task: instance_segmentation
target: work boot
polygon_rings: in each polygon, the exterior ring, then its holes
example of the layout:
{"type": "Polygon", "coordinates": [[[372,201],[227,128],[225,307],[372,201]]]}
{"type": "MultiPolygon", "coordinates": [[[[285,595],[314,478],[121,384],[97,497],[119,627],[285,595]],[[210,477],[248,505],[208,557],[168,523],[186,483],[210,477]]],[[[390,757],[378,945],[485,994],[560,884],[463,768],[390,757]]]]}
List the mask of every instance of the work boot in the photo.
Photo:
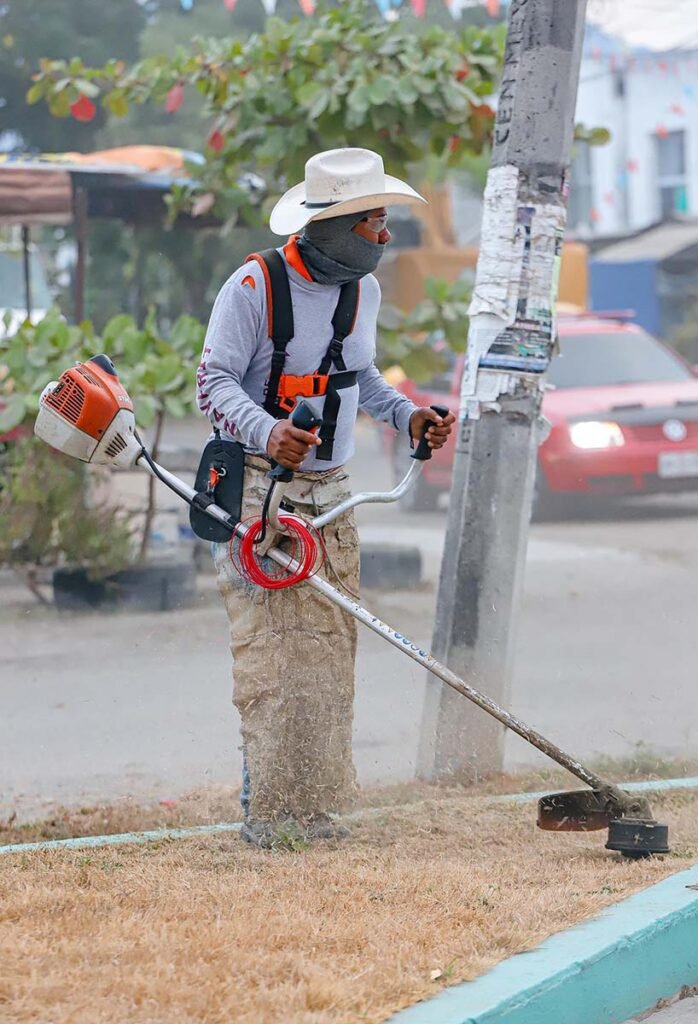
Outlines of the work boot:
{"type": "Polygon", "coordinates": [[[330,816],[326,814],[317,814],[308,820],[305,826],[305,837],[309,840],[329,839],[342,840],[349,838],[351,836],[351,832],[349,828],[332,820],[330,816]]]}
{"type": "Polygon", "coordinates": [[[242,825],[240,831],[240,839],[260,849],[276,850],[285,849],[297,850],[303,846],[305,838],[303,831],[294,818],[290,817],[285,819],[272,821],[256,820],[246,820],[242,825]]]}

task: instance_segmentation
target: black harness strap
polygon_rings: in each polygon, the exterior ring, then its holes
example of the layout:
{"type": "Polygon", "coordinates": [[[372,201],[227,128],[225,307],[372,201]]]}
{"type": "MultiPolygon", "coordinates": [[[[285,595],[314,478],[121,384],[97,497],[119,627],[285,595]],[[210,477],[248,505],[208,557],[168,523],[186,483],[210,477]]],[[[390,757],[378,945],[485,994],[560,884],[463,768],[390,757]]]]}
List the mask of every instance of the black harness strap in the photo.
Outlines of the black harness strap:
{"type": "Polygon", "coordinates": [[[318,433],[321,443],[316,449],[315,453],[317,460],[328,461],[332,458],[338,415],[341,403],[340,391],[346,388],[353,387],[357,381],[357,371],[342,371],[334,374],[330,374],[323,408],[322,423],[318,433]]]}
{"type": "Polygon", "coordinates": [[[341,399],[339,391],[352,386],[356,383],[356,374],[347,370],[343,355],[343,342],[353,329],[358,309],[359,293],[359,285],[358,280],[342,284],[339,300],[332,319],[333,337],[329,347],[318,369],[318,373],[323,374],[329,373],[331,366],[335,366],[338,373],[330,374],[323,409],[322,423],[318,435],[321,442],[315,453],[318,460],[331,461],[341,399]]]}
{"type": "Polygon", "coordinates": [[[332,319],[333,337],[317,372],[321,374],[328,374],[332,363],[340,371],[345,371],[346,367],[342,353],[344,340],[353,330],[358,308],[359,292],[359,281],[352,281],[341,286],[339,300],[332,319]]]}
{"type": "Polygon", "coordinates": [[[271,248],[259,253],[250,254],[247,261],[254,260],[260,264],[264,273],[266,286],[269,332],[273,345],[270,373],[264,407],[267,412],[279,419],[288,417],[288,412],[278,407],[278,395],[280,378],[283,372],[287,347],[294,334],[294,323],[292,303],[288,278],[283,258],[276,249],[271,248]]]}

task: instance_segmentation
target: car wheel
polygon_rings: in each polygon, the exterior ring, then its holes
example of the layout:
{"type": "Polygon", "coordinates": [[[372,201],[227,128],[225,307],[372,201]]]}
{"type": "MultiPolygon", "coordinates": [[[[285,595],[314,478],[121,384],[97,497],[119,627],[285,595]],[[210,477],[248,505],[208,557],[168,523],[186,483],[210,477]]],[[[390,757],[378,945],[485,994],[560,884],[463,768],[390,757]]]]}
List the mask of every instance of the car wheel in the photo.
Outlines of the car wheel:
{"type": "MultiPolygon", "coordinates": [[[[438,505],[439,489],[429,484],[422,473],[398,503],[398,507],[404,514],[435,511],[438,505]]],[[[393,456],[392,460],[394,485],[398,484],[405,476],[412,463],[409,452],[396,445],[393,449],[393,456]]]]}

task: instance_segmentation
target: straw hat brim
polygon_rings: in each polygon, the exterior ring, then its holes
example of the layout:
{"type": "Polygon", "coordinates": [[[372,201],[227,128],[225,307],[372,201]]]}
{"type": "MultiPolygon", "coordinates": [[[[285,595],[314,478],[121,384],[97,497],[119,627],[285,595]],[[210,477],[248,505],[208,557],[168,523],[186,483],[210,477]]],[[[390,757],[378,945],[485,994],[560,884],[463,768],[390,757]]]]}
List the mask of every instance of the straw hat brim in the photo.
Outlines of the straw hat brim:
{"type": "Polygon", "coordinates": [[[270,228],[274,233],[285,236],[300,231],[310,220],[322,220],[392,205],[398,205],[428,201],[406,183],[395,177],[385,174],[385,191],[353,197],[338,201],[321,208],[313,207],[309,208],[305,205],[306,195],[305,181],[288,190],[275,206],[270,217],[270,228]]]}

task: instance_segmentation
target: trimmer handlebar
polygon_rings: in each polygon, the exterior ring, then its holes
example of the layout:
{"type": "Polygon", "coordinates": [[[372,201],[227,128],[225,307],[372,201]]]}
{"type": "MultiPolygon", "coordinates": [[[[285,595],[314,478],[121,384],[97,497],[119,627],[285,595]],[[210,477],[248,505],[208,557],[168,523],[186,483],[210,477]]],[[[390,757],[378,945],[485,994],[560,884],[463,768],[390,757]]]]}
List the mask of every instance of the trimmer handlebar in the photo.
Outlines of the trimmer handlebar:
{"type": "MultiPolygon", "coordinates": [[[[365,503],[391,503],[400,499],[413,486],[423,467],[423,463],[433,456],[426,439],[427,425],[423,435],[411,457],[415,460],[401,482],[388,492],[363,492],[352,496],[331,509],[315,517],[312,522],[316,528],[320,528],[338,517],[350,509],[365,503]]],[[[292,418],[293,424],[301,429],[312,430],[319,426],[321,421],[316,418],[314,412],[307,403],[301,401],[294,411],[292,418]]],[[[269,520],[274,528],[278,530],[279,526],[276,516],[283,494],[283,489],[276,487],[274,497],[267,510],[269,520]]],[[[289,483],[293,478],[293,472],[280,465],[275,465],[268,476],[276,483],[289,483]]],[[[431,408],[441,417],[447,416],[449,411],[446,407],[432,404],[431,408]]]]}
{"type": "MultiPolygon", "coordinates": [[[[426,461],[432,458],[432,450],[429,446],[426,436],[430,423],[427,423],[422,436],[414,452],[412,453],[411,458],[418,461],[426,461]]],[[[429,407],[441,417],[444,418],[448,415],[449,411],[448,407],[437,405],[433,405],[429,407]]]]}

